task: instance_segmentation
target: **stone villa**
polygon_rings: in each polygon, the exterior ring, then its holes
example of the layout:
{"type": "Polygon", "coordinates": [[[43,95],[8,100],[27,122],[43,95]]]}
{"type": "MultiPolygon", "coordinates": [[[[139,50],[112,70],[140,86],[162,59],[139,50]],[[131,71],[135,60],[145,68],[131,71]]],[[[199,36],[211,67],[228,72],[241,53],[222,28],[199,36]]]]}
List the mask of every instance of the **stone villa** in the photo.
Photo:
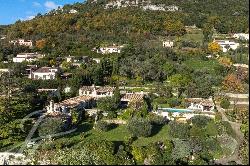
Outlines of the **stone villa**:
{"type": "Polygon", "coordinates": [[[211,98],[207,99],[199,98],[186,98],[185,100],[188,105],[187,109],[198,111],[210,111],[214,110],[215,106],[215,104],[214,104],[212,99],[211,98]]]}

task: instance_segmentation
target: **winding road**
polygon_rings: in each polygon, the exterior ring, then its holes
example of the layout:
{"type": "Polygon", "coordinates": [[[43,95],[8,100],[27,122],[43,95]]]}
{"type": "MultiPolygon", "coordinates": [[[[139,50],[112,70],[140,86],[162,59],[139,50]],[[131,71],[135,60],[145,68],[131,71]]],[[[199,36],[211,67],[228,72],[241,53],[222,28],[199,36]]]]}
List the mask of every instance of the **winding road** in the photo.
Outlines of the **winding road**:
{"type": "Polygon", "coordinates": [[[222,116],[222,121],[226,121],[229,122],[236,135],[236,139],[237,143],[238,143],[236,148],[232,155],[228,156],[227,157],[216,160],[215,163],[219,164],[226,165],[229,163],[227,162],[234,161],[238,164],[242,164],[242,162],[240,158],[239,157],[239,151],[240,145],[242,142],[244,138],[244,136],[240,129],[241,124],[239,123],[233,122],[228,119],[225,114],[225,110],[222,108],[220,106],[217,102],[216,105],[218,112],[220,112],[222,116]]]}

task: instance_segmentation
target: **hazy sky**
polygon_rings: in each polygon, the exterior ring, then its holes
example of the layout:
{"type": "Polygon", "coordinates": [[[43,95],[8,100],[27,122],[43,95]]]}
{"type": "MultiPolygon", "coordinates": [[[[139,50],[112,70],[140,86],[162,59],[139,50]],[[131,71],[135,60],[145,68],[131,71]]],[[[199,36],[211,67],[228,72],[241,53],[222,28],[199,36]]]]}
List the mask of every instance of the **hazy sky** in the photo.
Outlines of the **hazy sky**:
{"type": "Polygon", "coordinates": [[[0,0],[0,25],[5,25],[15,23],[18,19],[25,20],[31,19],[39,13],[43,14],[49,11],[65,4],[72,4],[75,2],[83,2],[83,0],[0,0]]]}

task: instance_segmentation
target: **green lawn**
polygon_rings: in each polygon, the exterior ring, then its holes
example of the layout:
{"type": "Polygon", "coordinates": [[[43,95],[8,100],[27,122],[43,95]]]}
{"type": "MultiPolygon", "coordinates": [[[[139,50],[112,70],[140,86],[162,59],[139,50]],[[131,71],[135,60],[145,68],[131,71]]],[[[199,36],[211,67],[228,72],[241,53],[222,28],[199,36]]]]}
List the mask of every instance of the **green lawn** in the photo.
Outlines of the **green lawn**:
{"type": "MultiPolygon", "coordinates": [[[[108,131],[107,132],[97,131],[93,129],[86,127],[86,125],[89,126],[89,124],[87,123],[83,123],[83,125],[81,125],[84,129],[81,130],[81,129],[76,132],[69,135],[67,137],[71,139],[80,139],[80,130],[82,134],[83,131],[86,139],[93,139],[98,138],[105,139],[111,141],[125,141],[127,136],[128,137],[131,136],[125,125],[120,125],[115,128],[108,131]]],[[[169,138],[168,134],[169,126],[165,125],[162,127],[157,127],[153,128],[153,131],[152,136],[145,138],[142,137],[137,139],[133,144],[137,146],[144,146],[151,143],[167,139],[168,138],[169,138]]]]}
{"type": "Polygon", "coordinates": [[[134,145],[139,146],[145,146],[149,144],[154,142],[161,141],[168,139],[170,139],[169,134],[168,136],[169,127],[168,125],[164,125],[162,128],[158,129],[154,132],[157,132],[156,134],[150,137],[144,138],[143,137],[139,138],[135,141],[133,143],[134,145]],[[157,131],[158,130],[159,130],[159,132],[157,131]]]}
{"type": "Polygon", "coordinates": [[[219,65],[219,62],[216,60],[210,60],[206,61],[195,59],[191,59],[184,62],[188,67],[189,67],[195,70],[200,69],[205,69],[205,67],[208,71],[213,73],[214,71],[214,67],[219,65]]]}
{"type": "Polygon", "coordinates": [[[160,107],[166,108],[170,107],[169,104],[165,103],[167,104],[159,104],[160,107]]]}
{"type": "Polygon", "coordinates": [[[188,33],[181,37],[181,40],[186,41],[190,41],[199,42],[201,45],[203,41],[203,36],[202,31],[195,31],[193,32],[188,33]]]}
{"type": "MultiPolygon", "coordinates": [[[[24,141],[15,141],[14,143],[12,140],[10,144],[8,144],[8,143],[4,146],[1,147],[0,149],[0,153],[1,152],[9,151],[14,152],[16,151],[23,145],[24,141]]],[[[7,140],[2,140],[1,139],[0,144],[3,144],[4,145],[6,142],[10,142],[7,140]]]]}
{"type": "Polygon", "coordinates": [[[108,131],[108,132],[97,131],[93,129],[88,132],[89,136],[86,138],[90,138],[92,139],[96,137],[99,138],[105,139],[111,141],[124,141],[126,137],[130,136],[130,135],[125,125],[121,125],[117,127],[108,131]]]}

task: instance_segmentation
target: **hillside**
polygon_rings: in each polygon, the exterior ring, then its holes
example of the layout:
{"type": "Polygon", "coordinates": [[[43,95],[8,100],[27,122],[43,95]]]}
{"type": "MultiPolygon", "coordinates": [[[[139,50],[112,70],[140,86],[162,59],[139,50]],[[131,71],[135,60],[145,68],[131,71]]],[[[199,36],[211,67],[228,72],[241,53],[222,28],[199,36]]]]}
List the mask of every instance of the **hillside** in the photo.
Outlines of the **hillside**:
{"type": "MultiPolygon", "coordinates": [[[[249,93],[248,63],[249,59],[249,34],[232,34],[241,32],[248,33],[249,19],[248,0],[87,0],[89,1],[64,6],[43,15],[39,13],[33,20],[17,21],[11,25],[0,27],[0,162],[7,158],[5,151],[24,153],[31,164],[74,165],[180,165],[247,164],[249,160],[248,140],[249,110],[236,105],[231,109],[232,101],[226,94],[239,97],[243,93],[249,93]]],[[[14,159],[12,153],[8,157],[14,159]]]]}
{"type": "MultiPolygon", "coordinates": [[[[149,39],[161,36],[180,36],[185,34],[184,26],[193,25],[195,24],[198,28],[202,28],[205,23],[212,24],[217,31],[222,33],[237,32],[244,32],[248,31],[248,15],[249,11],[248,6],[248,0],[201,0],[171,0],[167,1],[161,0],[157,0],[151,1],[151,5],[169,6],[174,5],[178,7],[177,11],[147,10],[143,10],[140,6],[146,4],[138,3],[138,7],[130,6],[119,8],[113,8],[103,9],[111,1],[103,0],[94,1],[90,0],[84,3],[78,3],[71,5],[65,5],[61,10],[54,10],[44,15],[39,14],[33,19],[29,21],[19,21],[5,29],[8,39],[23,38],[28,38],[33,40],[46,39],[48,45],[48,49],[62,47],[64,53],[70,53],[70,47],[78,47],[83,44],[87,50],[104,42],[113,43],[136,43],[145,39],[145,37],[149,39]],[[70,13],[71,9],[77,10],[77,13],[70,13]]],[[[149,4],[148,0],[143,2],[149,4]]]]}

